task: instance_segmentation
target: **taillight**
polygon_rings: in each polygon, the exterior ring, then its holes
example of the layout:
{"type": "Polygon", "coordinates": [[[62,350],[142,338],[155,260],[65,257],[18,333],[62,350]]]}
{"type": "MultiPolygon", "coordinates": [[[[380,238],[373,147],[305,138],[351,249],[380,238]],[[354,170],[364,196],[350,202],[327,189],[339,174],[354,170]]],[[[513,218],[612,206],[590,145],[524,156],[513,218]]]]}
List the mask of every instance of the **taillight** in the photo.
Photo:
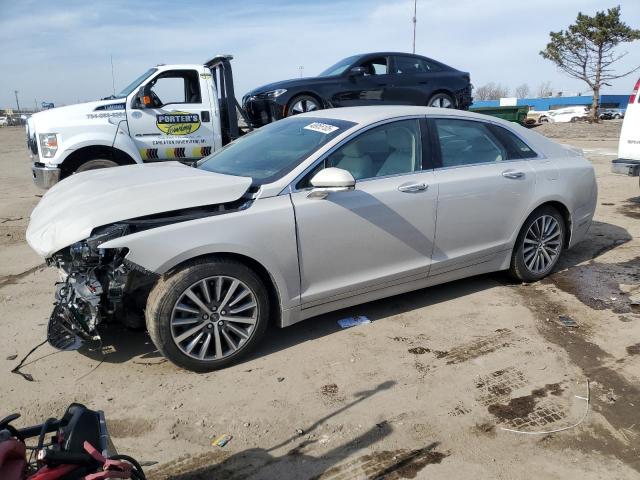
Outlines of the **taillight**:
{"type": "Polygon", "coordinates": [[[629,104],[631,104],[635,103],[636,97],[640,88],[640,78],[639,78],[635,85],[633,90],[629,98],[629,104]]]}

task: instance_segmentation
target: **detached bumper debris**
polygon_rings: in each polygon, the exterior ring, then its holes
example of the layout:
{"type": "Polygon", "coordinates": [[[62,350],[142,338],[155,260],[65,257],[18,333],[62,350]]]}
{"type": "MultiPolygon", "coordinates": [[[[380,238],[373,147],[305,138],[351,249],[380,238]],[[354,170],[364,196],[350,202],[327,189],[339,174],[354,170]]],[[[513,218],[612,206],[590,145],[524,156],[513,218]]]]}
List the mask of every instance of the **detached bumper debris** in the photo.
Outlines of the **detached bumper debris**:
{"type": "Polygon", "coordinates": [[[349,317],[339,320],[338,321],[339,326],[344,329],[364,324],[368,324],[372,322],[365,316],[359,316],[355,317],[349,317]]]}

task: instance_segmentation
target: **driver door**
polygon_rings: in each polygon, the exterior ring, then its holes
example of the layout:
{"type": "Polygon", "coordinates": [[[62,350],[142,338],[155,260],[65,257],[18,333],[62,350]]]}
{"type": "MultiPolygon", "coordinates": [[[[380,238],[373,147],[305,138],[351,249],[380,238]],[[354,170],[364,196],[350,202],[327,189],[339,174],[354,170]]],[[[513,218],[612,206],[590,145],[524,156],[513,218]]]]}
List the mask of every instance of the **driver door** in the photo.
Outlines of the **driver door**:
{"type": "Polygon", "coordinates": [[[130,134],[136,145],[143,161],[175,160],[194,161],[210,154],[214,145],[214,130],[211,112],[211,103],[207,81],[207,72],[194,69],[179,69],[162,71],[148,82],[150,89],[152,103],[151,107],[143,107],[140,103],[137,93],[132,94],[127,111],[127,118],[130,134]]]}
{"type": "Polygon", "coordinates": [[[357,181],[353,191],[331,192],[323,199],[311,197],[306,177],[297,184],[298,191],[291,194],[296,220],[301,279],[301,301],[303,310],[375,292],[376,298],[395,286],[427,278],[434,242],[438,187],[435,183],[433,170],[423,170],[423,154],[429,147],[422,142],[421,123],[417,118],[392,122],[365,131],[332,153],[307,176],[311,177],[323,167],[336,167],[349,171],[357,181]]]}

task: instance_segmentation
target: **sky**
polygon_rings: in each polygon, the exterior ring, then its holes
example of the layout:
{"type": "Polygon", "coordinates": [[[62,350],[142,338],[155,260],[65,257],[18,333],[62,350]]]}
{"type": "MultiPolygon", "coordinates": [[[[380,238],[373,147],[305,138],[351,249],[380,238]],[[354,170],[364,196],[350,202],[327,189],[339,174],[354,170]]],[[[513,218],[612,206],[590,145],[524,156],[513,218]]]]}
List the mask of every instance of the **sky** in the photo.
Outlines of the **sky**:
{"type": "MultiPolygon", "coordinates": [[[[234,0],[184,1],[154,0],[135,2],[124,0],[57,0],[0,0],[0,108],[15,107],[14,90],[18,90],[21,106],[33,107],[35,102],[48,101],[60,105],[98,99],[112,94],[111,56],[113,60],[116,93],[150,67],[160,63],[201,63],[219,53],[232,54],[237,98],[253,88],[271,82],[300,76],[300,65],[304,76],[313,76],[340,59],[358,53],[378,51],[412,51],[413,0],[234,0]]],[[[512,89],[526,82],[534,92],[541,82],[550,81],[554,89],[566,95],[589,92],[585,83],[568,77],[538,53],[547,43],[550,32],[565,28],[574,21],[579,11],[590,14],[620,4],[624,21],[640,29],[640,0],[535,0],[417,0],[416,52],[472,74],[472,83],[477,87],[491,81],[505,84],[512,89]]],[[[630,53],[619,64],[619,71],[640,65],[640,41],[618,47],[630,53]]],[[[604,93],[630,93],[638,75],[633,74],[605,88],[604,93]]]]}

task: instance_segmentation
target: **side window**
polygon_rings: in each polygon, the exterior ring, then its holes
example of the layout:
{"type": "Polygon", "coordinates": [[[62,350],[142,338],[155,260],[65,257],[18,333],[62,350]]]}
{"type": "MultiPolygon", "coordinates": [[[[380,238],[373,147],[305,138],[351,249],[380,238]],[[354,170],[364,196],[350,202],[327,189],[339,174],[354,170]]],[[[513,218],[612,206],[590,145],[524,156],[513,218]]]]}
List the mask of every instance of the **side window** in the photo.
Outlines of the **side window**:
{"type": "Polygon", "coordinates": [[[455,119],[434,119],[441,152],[442,167],[464,166],[472,164],[500,162],[508,158],[507,150],[498,140],[490,130],[487,125],[481,122],[455,119]]]}
{"type": "Polygon", "coordinates": [[[176,70],[163,73],[154,80],[151,88],[154,106],[158,107],[169,104],[194,103],[202,103],[201,97],[199,77],[198,72],[194,70],[176,70]]]}
{"type": "Polygon", "coordinates": [[[386,57],[381,57],[377,58],[371,59],[361,64],[361,66],[365,68],[365,75],[383,75],[388,73],[388,62],[386,57]]]}
{"type": "Polygon", "coordinates": [[[523,159],[536,157],[537,153],[531,149],[528,145],[514,134],[503,127],[491,124],[489,127],[494,134],[505,147],[507,151],[507,159],[523,159]]]}
{"type": "Polygon", "coordinates": [[[419,58],[403,56],[395,56],[394,61],[395,65],[393,73],[400,74],[414,74],[425,73],[433,71],[438,71],[441,69],[436,65],[419,58]]]}
{"type": "Polygon", "coordinates": [[[422,161],[420,128],[418,120],[404,120],[383,125],[369,130],[361,134],[326,158],[325,166],[341,168],[349,171],[356,180],[408,173],[421,170],[422,161]]]}

